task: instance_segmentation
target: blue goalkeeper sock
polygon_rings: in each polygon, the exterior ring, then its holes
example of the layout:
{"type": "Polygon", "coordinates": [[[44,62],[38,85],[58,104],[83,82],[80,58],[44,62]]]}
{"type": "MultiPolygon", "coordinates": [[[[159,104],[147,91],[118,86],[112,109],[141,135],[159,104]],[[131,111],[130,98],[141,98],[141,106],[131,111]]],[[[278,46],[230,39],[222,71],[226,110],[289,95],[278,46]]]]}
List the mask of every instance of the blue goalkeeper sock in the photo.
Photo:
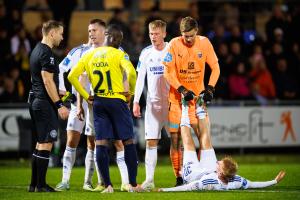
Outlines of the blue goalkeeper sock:
{"type": "Polygon", "coordinates": [[[98,167],[103,179],[105,186],[106,187],[110,185],[112,185],[110,178],[109,169],[109,150],[107,146],[101,145],[97,145],[96,148],[96,160],[98,167]]]}
{"type": "Polygon", "coordinates": [[[129,144],[124,146],[125,154],[125,161],[127,166],[129,179],[129,183],[134,187],[137,185],[136,180],[137,175],[138,161],[137,155],[136,148],[134,144],[129,144]]]}

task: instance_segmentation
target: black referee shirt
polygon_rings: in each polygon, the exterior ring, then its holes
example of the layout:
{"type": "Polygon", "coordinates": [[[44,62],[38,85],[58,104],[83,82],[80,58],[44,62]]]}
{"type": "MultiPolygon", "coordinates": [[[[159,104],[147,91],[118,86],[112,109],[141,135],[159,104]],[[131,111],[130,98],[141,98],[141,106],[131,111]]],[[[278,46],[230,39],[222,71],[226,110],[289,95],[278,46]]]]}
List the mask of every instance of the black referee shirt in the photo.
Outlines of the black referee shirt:
{"type": "Polygon", "coordinates": [[[54,55],[51,49],[48,45],[42,43],[38,43],[33,50],[30,57],[30,68],[31,74],[32,90],[34,94],[34,97],[42,99],[47,99],[51,101],[49,96],[44,85],[43,80],[41,75],[41,71],[46,71],[50,73],[54,73],[54,74],[53,78],[57,89],[59,88],[59,80],[58,76],[59,72],[59,68],[55,60],[54,55]]]}

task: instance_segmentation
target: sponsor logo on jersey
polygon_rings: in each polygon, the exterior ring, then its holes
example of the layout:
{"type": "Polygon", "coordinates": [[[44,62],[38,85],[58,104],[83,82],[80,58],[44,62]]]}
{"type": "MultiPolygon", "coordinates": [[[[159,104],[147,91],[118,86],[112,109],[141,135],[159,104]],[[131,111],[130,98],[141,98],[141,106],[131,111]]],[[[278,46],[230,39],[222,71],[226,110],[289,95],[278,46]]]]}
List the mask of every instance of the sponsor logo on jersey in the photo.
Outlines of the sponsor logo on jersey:
{"type": "Polygon", "coordinates": [[[187,73],[187,70],[180,69],[180,73],[185,74],[187,73]]]}
{"type": "Polygon", "coordinates": [[[153,66],[155,67],[150,67],[150,71],[154,73],[152,74],[163,74],[164,70],[164,66],[153,66]]]}
{"type": "Polygon", "coordinates": [[[103,52],[97,52],[94,54],[94,58],[106,58],[106,53],[108,52],[105,51],[103,52]]]}
{"type": "Polygon", "coordinates": [[[166,62],[171,62],[172,60],[172,55],[168,52],[165,57],[164,60],[166,62]]]}

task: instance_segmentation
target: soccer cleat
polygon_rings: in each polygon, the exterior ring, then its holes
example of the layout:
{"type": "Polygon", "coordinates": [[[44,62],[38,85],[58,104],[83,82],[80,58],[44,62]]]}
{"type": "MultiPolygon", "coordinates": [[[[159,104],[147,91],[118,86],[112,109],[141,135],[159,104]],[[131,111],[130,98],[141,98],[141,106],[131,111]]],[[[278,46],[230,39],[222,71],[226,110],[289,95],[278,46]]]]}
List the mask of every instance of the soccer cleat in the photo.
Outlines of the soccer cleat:
{"type": "Polygon", "coordinates": [[[36,186],[30,185],[29,184],[28,191],[29,192],[35,192],[35,190],[36,186]]]}
{"type": "Polygon", "coordinates": [[[101,193],[113,193],[114,191],[112,186],[110,184],[108,187],[104,189],[101,193]]]}
{"type": "Polygon", "coordinates": [[[150,182],[144,181],[141,186],[143,190],[151,192],[149,191],[152,191],[155,187],[155,186],[153,182],[150,182]]]}
{"type": "Polygon", "coordinates": [[[128,192],[130,187],[130,184],[122,184],[120,190],[121,191],[123,192],[124,191],[128,192]]]}
{"type": "Polygon", "coordinates": [[[94,189],[91,184],[87,183],[84,183],[83,188],[84,190],[89,191],[93,191],[94,189]]]}
{"type": "Polygon", "coordinates": [[[134,187],[129,184],[129,188],[128,192],[145,192],[145,190],[139,185],[138,185],[134,187]]]}
{"type": "Polygon", "coordinates": [[[46,184],[44,187],[38,188],[37,186],[37,192],[56,192],[55,189],[46,184]]]}
{"type": "Polygon", "coordinates": [[[55,190],[58,191],[66,191],[70,189],[69,183],[67,182],[59,182],[61,183],[57,184],[55,190]]]}
{"type": "Polygon", "coordinates": [[[183,185],[183,181],[182,177],[176,177],[176,183],[175,187],[183,185]]]}
{"type": "Polygon", "coordinates": [[[104,190],[106,188],[102,185],[98,184],[93,190],[93,192],[100,192],[104,190]]]}

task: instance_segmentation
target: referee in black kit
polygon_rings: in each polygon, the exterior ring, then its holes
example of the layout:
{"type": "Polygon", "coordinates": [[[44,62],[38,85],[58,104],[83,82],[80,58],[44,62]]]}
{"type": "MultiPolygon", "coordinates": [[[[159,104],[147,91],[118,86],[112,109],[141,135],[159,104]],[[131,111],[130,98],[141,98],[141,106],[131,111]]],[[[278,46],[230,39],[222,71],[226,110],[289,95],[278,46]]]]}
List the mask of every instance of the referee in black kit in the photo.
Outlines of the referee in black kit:
{"type": "Polygon", "coordinates": [[[63,39],[63,25],[59,22],[51,20],[44,23],[42,29],[43,38],[41,42],[36,45],[31,54],[30,59],[30,66],[32,86],[32,90],[30,100],[31,117],[34,123],[37,133],[37,144],[32,156],[32,170],[31,183],[28,190],[30,192],[55,192],[53,188],[46,184],[46,174],[48,166],[50,153],[53,145],[53,142],[57,140],[58,122],[58,114],[63,119],[67,119],[69,111],[63,104],[59,97],[58,93],[59,77],[58,79],[59,69],[58,65],[56,62],[52,50],[53,47],[58,46],[63,39]]]}

